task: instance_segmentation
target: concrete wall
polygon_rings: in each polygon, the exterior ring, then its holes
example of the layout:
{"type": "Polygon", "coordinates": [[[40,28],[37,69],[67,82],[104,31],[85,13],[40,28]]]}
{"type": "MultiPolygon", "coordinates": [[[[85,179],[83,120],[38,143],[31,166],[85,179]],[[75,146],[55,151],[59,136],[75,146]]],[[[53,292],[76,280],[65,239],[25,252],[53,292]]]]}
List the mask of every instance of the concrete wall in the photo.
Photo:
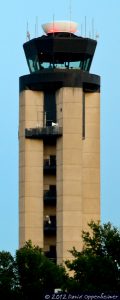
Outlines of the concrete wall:
{"type": "Polygon", "coordinates": [[[71,258],[71,254],[67,251],[75,246],[79,251],[82,247],[82,240],[81,236],[82,230],[88,229],[87,224],[92,220],[100,220],[100,150],[99,146],[100,142],[100,120],[99,115],[100,111],[99,106],[99,93],[87,93],[85,96],[85,140],[82,136],[83,116],[83,91],[79,88],[63,88],[58,91],[56,96],[57,106],[57,119],[59,126],[63,127],[63,136],[57,140],[57,247],[58,263],[62,263],[66,259],[71,258]]]}
{"type": "Polygon", "coordinates": [[[71,258],[71,254],[68,252],[74,245],[78,250],[79,248],[81,238],[82,222],[82,126],[81,128],[82,120],[82,89],[76,88],[62,88],[57,94],[57,118],[59,125],[63,127],[63,134],[62,138],[59,138],[57,142],[57,247],[58,263],[62,263],[64,259],[71,258]]]}
{"type": "Polygon", "coordinates": [[[20,93],[19,120],[19,239],[19,243],[20,247],[24,245],[25,241],[31,239],[33,243],[43,248],[43,140],[35,140],[25,139],[25,128],[31,128],[39,126],[43,126],[43,93],[28,90],[20,93]]]}
{"type": "Polygon", "coordinates": [[[83,141],[83,173],[82,177],[83,193],[82,198],[83,198],[82,202],[83,218],[82,224],[83,230],[89,229],[88,228],[86,224],[92,220],[96,221],[100,220],[100,94],[98,93],[86,93],[85,98],[85,138],[83,141]]]}
{"type": "Polygon", "coordinates": [[[84,95],[82,88],[62,88],[56,93],[57,115],[57,121],[59,126],[63,128],[63,136],[57,139],[57,145],[44,145],[42,140],[25,139],[25,128],[34,128],[38,126],[43,127],[43,107],[44,97],[43,92],[25,91],[20,94],[19,138],[19,195],[20,243],[20,247],[24,245],[25,241],[31,239],[34,244],[38,245],[48,251],[50,245],[57,245],[57,262],[61,263],[66,259],[71,259],[71,255],[68,251],[75,246],[79,251],[82,247],[82,240],[81,236],[82,230],[88,229],[87,225],[90,220],[100,220],[100,97],[99,93],[87,93],[84,95]],[[46,215],[56,215],[57,219],[57,242],[55,236],[43,236],[43,222],[46,215]],[[54,184],[57,186],[57,207],[53,206],[44,206],[43,199],[43,190],[54,184]],[[57,175],[43,175],[43,163],[44,159],[49,158],[50,155],[56,155],[57,167],[57,175]],[[83,129],[83,95],[85,96],[85,138],[82,137],[83,129]]]}

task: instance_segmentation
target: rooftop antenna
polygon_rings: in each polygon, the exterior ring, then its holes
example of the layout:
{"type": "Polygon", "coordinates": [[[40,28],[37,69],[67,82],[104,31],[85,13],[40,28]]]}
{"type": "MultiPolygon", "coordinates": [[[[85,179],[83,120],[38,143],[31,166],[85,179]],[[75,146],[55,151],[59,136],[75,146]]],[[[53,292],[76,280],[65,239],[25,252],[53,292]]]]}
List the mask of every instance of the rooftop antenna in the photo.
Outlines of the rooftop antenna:
{"type": "Polygon", "coordinates": [[[35,37],[38,37],[38,17],[36,16],[35,29],[35,37]]]}
{"type": "Polygon", "coordinates": [[[100,39],[99,38],[99,33],[97,31],[95,36],[96,40],[100,39]]]}
{"type": "Polygon", "coordinates": [[[29,41],[30,39],[30,33],[28,27],[28,20],[27,22],[26,35],[26,41],[29,41]]]}
{"type": "Polygon", "coordinates": [[[81,37],[83,33],[83,24],[81,24],[81,37]]]}
{"type": "Polygon", "coordinates": [[[38,17],[36,17],[35,22],[35,39],[38,35],[38,17]]]}
{"type": "Polygon", "coordinates": [[[86,36],[86,15],[85,17],[85,38],[86,36]]]}
{"type": "Polygon", "coordinates": [[[53,13],[53,37],[54,35],[54,30],[55,28],[54,23],[55,19],[54,21],[55,17],[53,13]]]}
{"type": "Polygon", "coordinates": [[[37,30],[36,21],[35,22],[35,39],[37,36],[37,32],[36,34],[37,30]]]}
{"type": "Polygon", "coordinates": [[[94,18],[92,18],[92,37],[94,40],[94,18]]]}
{"type": "Polygon", "coordinates": [[[69,4],[70,16],[70,37],[71,35],[71,20],[72,8],[72,4],[71,0],[69,0],[69,4]]]}

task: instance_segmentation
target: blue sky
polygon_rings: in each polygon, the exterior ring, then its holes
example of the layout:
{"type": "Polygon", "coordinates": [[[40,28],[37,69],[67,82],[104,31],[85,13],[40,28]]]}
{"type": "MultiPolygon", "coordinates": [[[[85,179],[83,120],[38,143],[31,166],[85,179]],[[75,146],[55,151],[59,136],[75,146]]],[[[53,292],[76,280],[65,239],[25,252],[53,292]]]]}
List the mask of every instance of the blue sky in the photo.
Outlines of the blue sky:
{"type": "MultiPolygon", "coordinates": [[[[18,114],[19,92],[19,76],[29,73],[25,59],[22,45],[26,40],[26,25],[28,21],[31,38],[35,37],[35,23],[36,15],[38,18],[38,31],[40,36],[42,33],[41,24],[52,20],[54,15],[55,20],[68,20],[70,15],[69,6],[69,0],[54,1],[26,0],[17,1],[13,0],[9,1],[5,0],[1,0],[0,7],[0,102],[0,250],[7,250],[13,253],[18,246],[18,114]]],[[[94,22],[95,32],[99,33],[99,40],[91,70],[91,72],[101,75],[101,219],[103,223],[109,221],[114,225],[120,228],[120,140],[119,136],[120,122],[120,94],[119,90],[120,86],[120,0],[71,0],[71,19],[79,23],[79,31],[84,25],[85,15],[87,22],[87,36],[91,30],[91,21],[94,17],[94,22]]]]}

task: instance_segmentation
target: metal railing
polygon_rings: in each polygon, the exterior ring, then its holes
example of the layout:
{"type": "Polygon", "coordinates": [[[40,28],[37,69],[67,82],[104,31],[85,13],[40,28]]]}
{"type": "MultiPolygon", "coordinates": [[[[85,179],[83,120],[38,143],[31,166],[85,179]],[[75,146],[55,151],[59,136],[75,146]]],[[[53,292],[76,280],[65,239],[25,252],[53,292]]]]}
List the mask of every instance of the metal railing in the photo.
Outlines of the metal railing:
{"type": "Polygon", "coordinates": [[[35,139],[50,137],[50,136],[53,137],[57,137],[55,138],[62,136],[62,127],[56,126],[45,126],[47,127],[43,127],[29,128],[30,129],[26,128],[25,131],[25,137],[27,138],[31,138],[35,139]]]}

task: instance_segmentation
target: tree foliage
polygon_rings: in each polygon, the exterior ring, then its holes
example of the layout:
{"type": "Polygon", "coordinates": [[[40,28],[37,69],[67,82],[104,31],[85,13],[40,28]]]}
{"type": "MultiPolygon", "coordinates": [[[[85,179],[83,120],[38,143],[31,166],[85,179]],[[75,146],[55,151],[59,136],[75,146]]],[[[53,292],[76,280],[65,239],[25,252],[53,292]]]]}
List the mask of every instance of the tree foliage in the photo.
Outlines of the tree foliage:
{"type": "Polygon", "coordinates": [[[2,251],[1,253],[0,251],[0,293],[1,297],[5,298],[9,296],[10,298],[13,297],[14,297],[15,291],[15,287],[17,284],[17,278],[15,272],[14,258],[12,256],[9,252],[2,251]]]}
{"type": "Polygon", "coordinates": [[[47,258],[46,258],[41,249],[37,246],[32,246],[32,245],[31,241],[27,242],[25,246],[16,252],[16,262],[18,270],[18,273],[21,291],[25,299],[32,299],[36,296],[37,298],[37,295],[41,296],[43,295],[45,291],[50,290],[49,291],[53,292],[55,288],[64,287],[65,281],[67,280],[67,276],[65,270],[62,266],[58,266],[47,258]]]}
{"type": "Polygon", "coordinates": [[[109,223],[102,225],[98,223],[91,222],[89,225],[90,231],[86,232],[84,230],[82,235],[83,241],[83,250],[80,252],[74,248],[71,252],[73,256],[73,261],[67,261],[66,264],[70,271],[74,271],[74,275],[71,279],[71,284],[68,288],[71,290],[78,289],[76,290],[91,291],[119,291],[120,293],[120,233],[118,229],[114,227],[109,223]]]}
{"type": "Polygon", "coordinates": [[[83,249],[79,252],[74,247],[71,251],[74,260],[65,262],[67,267],[72,272],[72,276],[66,274],[66,269],[62,266],[58,266],[47,258],[45,256],[42,250],[37,246],[33,246],[29,240],[24,247],[16,251],[16,256],[14,257],[8,252],[0,251],[0,295],[1,299],[18,299],[23,300],[39,298],[42,299],[43,294],[48,291],[53,292],[55,288],[60,288],[69,292],[101,292],[105,291],[114,292],[120,292],[120,231],[109,223],[102,225],[98,223],[91,222],[89,225],[90,231],[83,231],[82,235],[83,241],[83,249]]]}
{"type": "Polygon", "coordinates": [[[68,278],[64,267],[56,265],[55,263],[49,260],[38,246],[32,246],[32,244],[29,240],[22,249],[17,250],[15,258],[8,252],[0,252],[0,296],[6,299],[19,299],[24,300],[38,298],[42,299],[42,297],[45,291],[53,292],[55,288],[60,288],[64,290],[68,278]]]}

